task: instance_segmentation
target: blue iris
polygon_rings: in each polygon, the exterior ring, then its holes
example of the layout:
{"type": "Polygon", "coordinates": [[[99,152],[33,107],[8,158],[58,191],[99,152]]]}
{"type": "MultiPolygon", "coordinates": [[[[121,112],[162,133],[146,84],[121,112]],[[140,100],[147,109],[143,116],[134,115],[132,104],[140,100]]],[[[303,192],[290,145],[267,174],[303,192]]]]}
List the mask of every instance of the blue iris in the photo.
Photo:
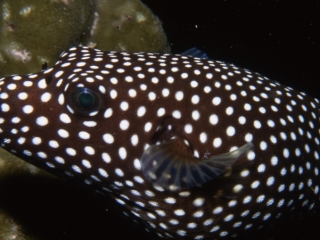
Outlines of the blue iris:
{"type": "Polygon", "coordinates": [[[88,91],[86,90],[88,89],[84,89],[84,91],[79,93],[78,97],[78,101],[81,107],[83,107],[85,109],[90,108],[94,103],[95,99],[92,93],[88,91]]]}
{"type": "Polygon", "coordinates": [[[93,113],[97,113],[99,110],[101,106],[101,99],[100,94],[88,88],[82,87],[77,87],[72,90],[69,91],[68,97],[68,101],[69,105],[73,110],[76,114],[84,116],[92,116],[93,113]]]}

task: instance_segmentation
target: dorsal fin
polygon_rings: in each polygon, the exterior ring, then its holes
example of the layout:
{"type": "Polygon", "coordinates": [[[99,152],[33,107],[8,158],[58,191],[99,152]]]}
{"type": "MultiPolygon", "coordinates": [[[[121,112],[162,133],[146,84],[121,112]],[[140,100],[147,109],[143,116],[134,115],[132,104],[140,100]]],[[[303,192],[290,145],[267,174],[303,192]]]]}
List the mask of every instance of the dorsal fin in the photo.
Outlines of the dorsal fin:
{"type": "Polygon", "coordinates": [[[194,47],[190,49],[189,49],[186,51],[180,54],[186,56],[190,56],[198,58],[203,58],[208,59],[208,57],[206,53],[194,47]]]}

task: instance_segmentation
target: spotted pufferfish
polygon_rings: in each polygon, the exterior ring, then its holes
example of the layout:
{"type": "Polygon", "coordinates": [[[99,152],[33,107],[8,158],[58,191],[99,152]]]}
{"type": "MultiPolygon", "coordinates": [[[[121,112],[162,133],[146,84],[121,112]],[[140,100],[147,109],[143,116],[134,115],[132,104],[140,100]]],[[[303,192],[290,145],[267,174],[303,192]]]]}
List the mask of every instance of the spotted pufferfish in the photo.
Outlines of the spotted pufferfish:
{"type": "Polygon", "coordinates": [[[110,198],[120,207],[126,210],[125,214],[138,220],[147,231],[156,232],[159,237],[171,239],[209,239],[239,237],[269,225],[285,216],[317,211],[319,205],[320,105],[318,100],[269,79],[257,73],[222,62],[182,55],[145,53],[107,52],[85,47],[73,47],[62,54],[54,66],[35,74],[9,76],[0,80],[0,141],[3,148],[29,162],[58,176],[63,176],[93,188],[101,194],[110,198]]]}

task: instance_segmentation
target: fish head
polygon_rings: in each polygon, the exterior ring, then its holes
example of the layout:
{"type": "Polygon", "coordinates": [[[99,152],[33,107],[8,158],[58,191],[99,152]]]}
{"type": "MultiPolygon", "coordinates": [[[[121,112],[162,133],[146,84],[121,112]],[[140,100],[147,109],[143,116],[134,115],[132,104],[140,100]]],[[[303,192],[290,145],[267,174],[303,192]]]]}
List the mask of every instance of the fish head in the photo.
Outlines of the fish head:
{"type": "MultiPolygon", "coordinates": [[[[79,178],[87,183],[104,181],[104,186],[108,184],[109,175],[115,174],[117,177],[124,176],[121,167],[127,157],[126,145],[127,139],[131,139],[129,143],[135,156],[135,149],[131,145],[137,145],[137,135],[131,136],[125,131],[129,126],[128,120],[132,112],[128,111],[128,99],[135,95],[135,90],[126,87],[116,88],[118,80],[109,76],[114,58],[108,57],[109,63],[103,61],[103,52],[85,48],[72,48],[62,54],[56,64],[51,68],[46,69],[39,73],[19,76],[12,76],[1,79],[1,137],[2,147],[33,164],[57,175],[70,176],[74,178],[79,178]],[[119,161],[119,166],[114,162],[119,161]],[[119,128],[124,130],[119,132],[119,128]]],[[[137,161],[124,169],[135,169],[139,168],[137,161]]]]}

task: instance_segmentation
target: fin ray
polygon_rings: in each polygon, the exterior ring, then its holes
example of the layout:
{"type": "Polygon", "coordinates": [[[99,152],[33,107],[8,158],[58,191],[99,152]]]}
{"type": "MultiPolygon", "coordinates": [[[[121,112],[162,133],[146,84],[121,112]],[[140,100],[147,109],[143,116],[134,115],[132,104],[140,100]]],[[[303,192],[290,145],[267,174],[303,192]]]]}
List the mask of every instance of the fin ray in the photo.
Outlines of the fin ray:
{"type": "Polygon", "coordinates": [[[198,159],[190,155],[182,146],[180,142],[177,146],[177,141],[171,140],[170,141],[157,145],[153,145],[146,149],[141,158],[142,171],[146,178],[151,182],[172,191],[177,190],[190,189],[188,188],[198,187],[208,182],[231,169],[233,164],[239,159],[245,156],[253,147],[253,143],[247,143],[234,151],[225,153],[220,155],[205,159],[198,159]]]}

